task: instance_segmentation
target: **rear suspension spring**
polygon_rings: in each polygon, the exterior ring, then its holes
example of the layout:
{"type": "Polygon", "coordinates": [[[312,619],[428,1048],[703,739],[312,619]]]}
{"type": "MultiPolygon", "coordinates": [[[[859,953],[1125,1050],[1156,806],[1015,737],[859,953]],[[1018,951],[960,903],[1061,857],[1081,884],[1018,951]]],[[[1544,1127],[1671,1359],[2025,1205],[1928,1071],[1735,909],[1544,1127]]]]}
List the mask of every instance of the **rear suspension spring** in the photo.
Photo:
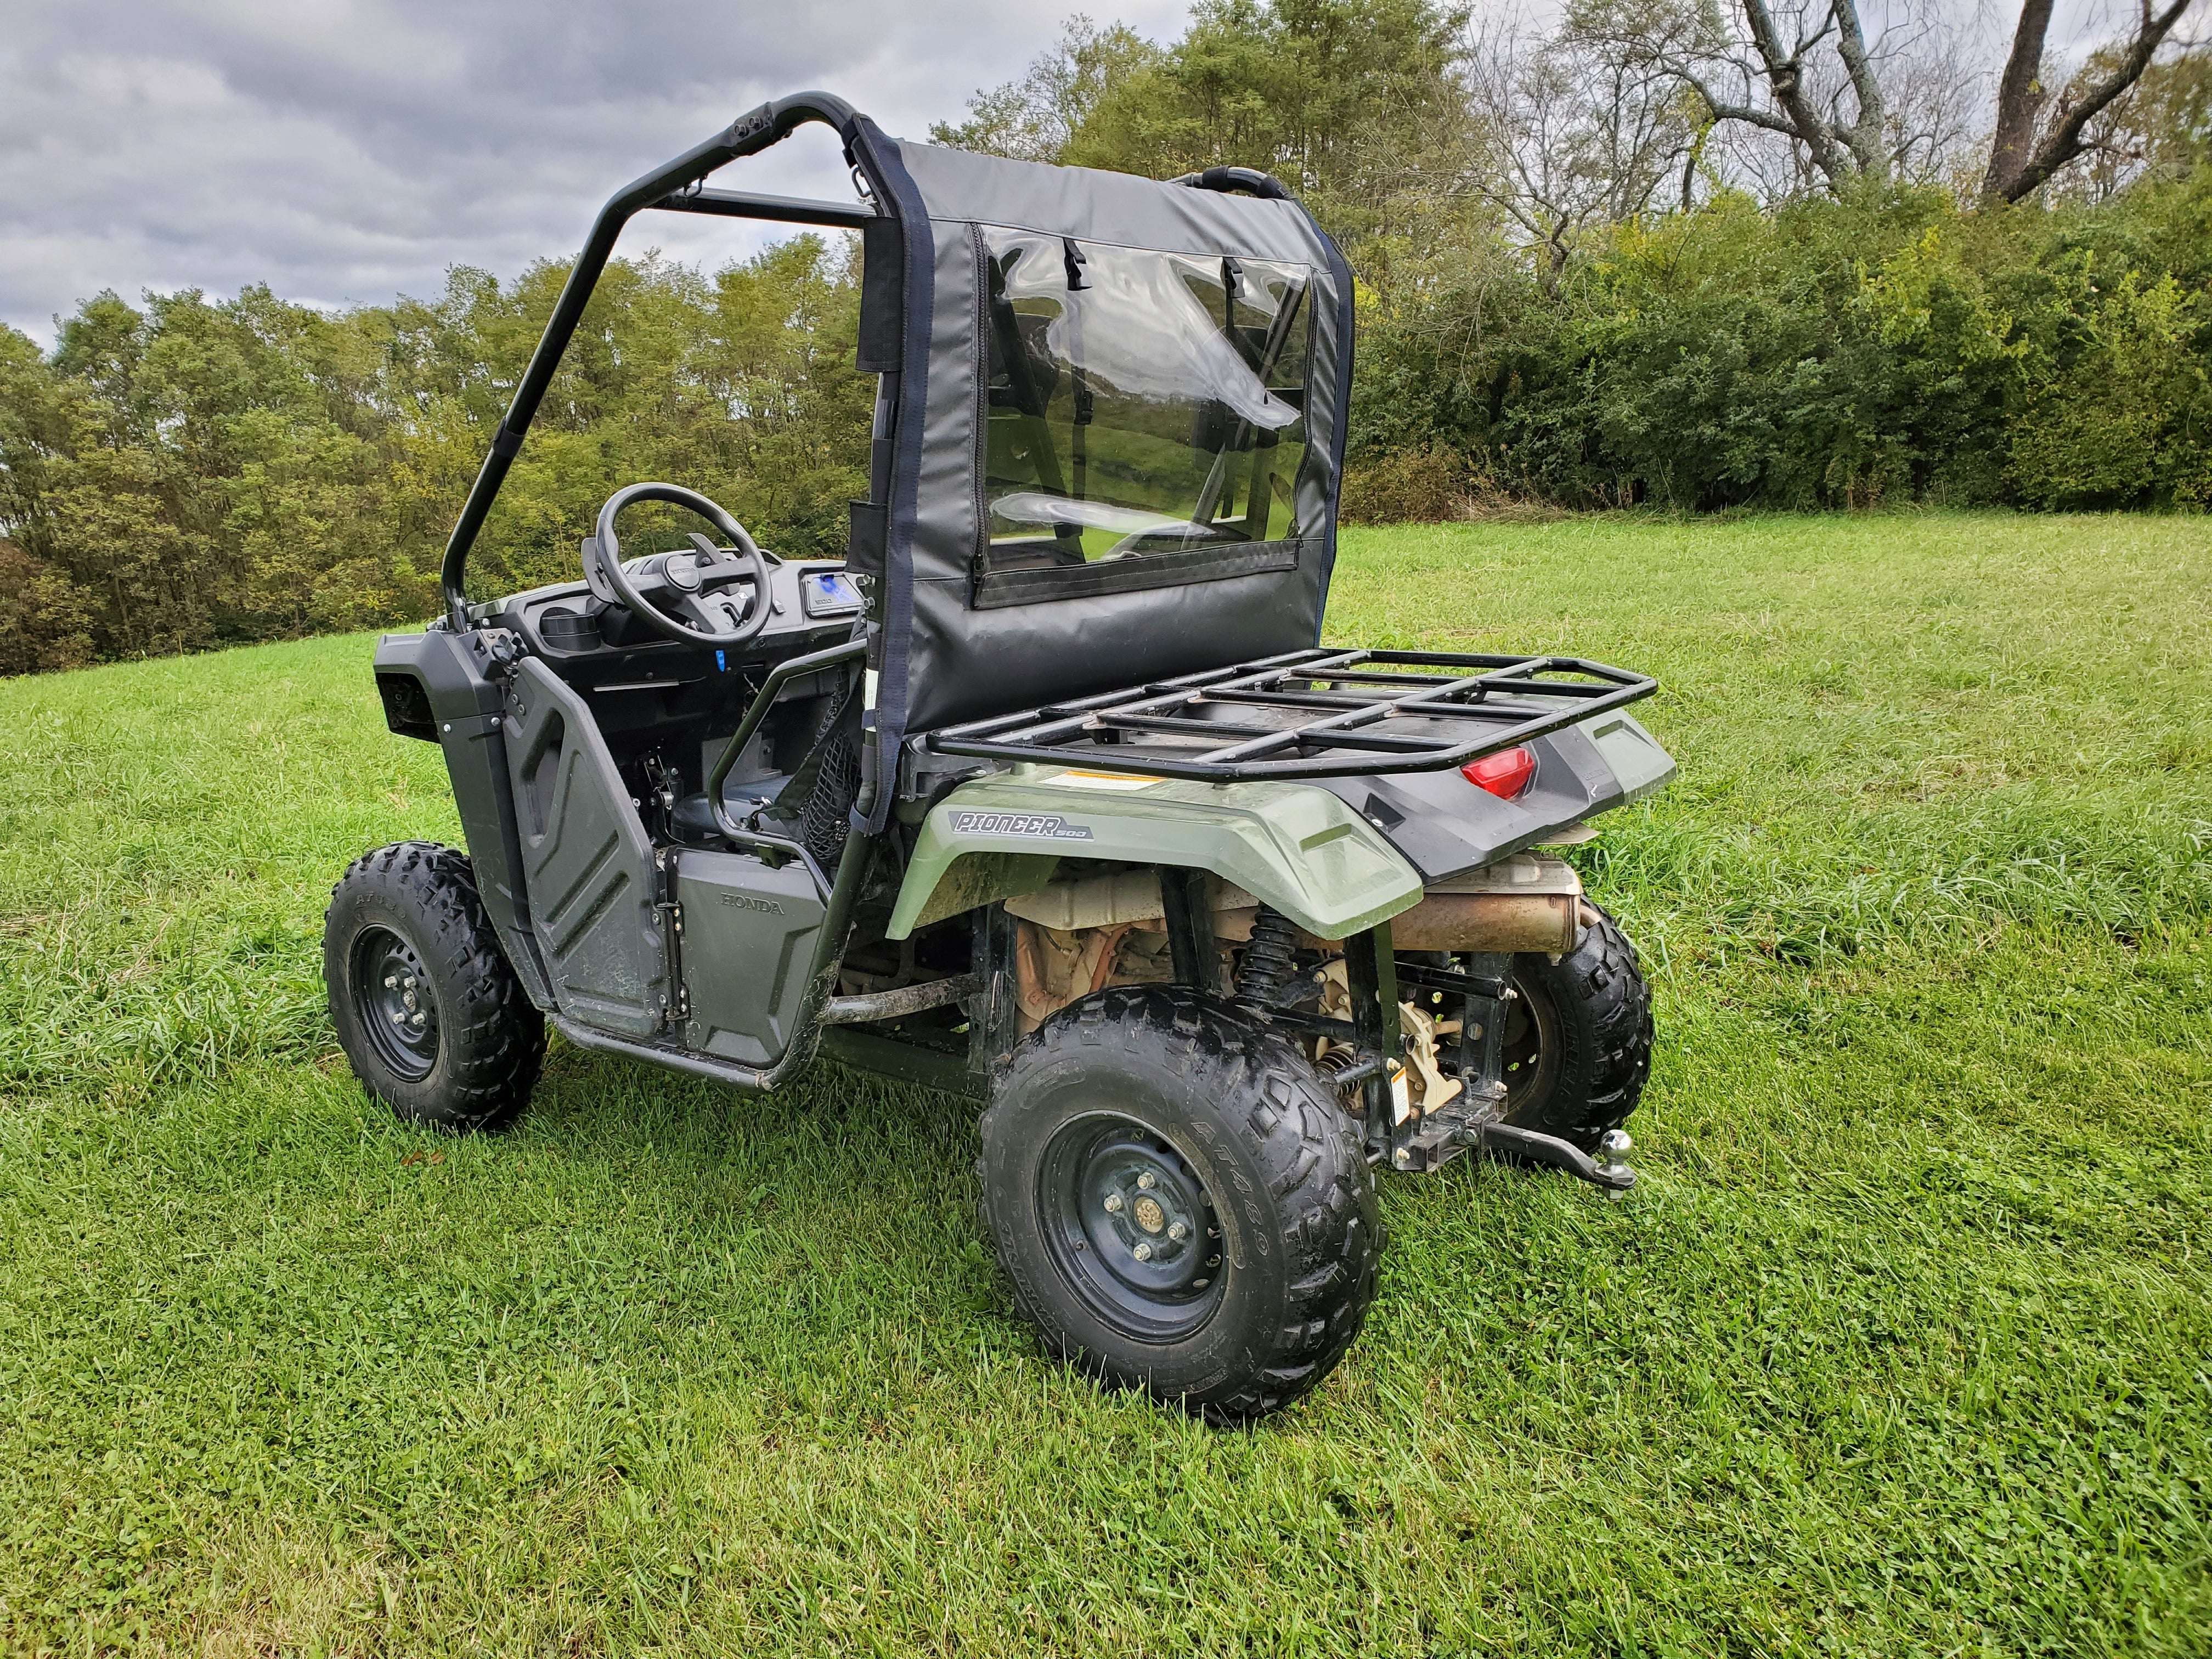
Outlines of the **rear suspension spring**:
{"type": "Polygon", "coordinates": [[[1263,903],[1259,908],[1238,970],[1237,1000],[1255,1009],[1264,1010],[1272,1006],[1294,973],[1292,954],[1298,937],[1295,926],[1278,910],[1263,903]]]}

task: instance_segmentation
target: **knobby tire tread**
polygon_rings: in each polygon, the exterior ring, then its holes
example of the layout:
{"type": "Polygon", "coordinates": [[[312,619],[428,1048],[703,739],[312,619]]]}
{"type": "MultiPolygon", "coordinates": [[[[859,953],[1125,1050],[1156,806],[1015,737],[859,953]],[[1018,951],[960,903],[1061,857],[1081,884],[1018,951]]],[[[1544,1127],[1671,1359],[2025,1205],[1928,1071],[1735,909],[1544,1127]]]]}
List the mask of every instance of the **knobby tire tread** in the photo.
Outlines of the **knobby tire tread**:
{"type": "Polygon", "coordinates": [[[1651,996],[1633,945],[1616,921],[1596,906],[1583,901],[1583,933],[1577,949],[1555,965],[1542,956],[1524,958],[1516,969],[1522,977],[1540,977],[1552,991],[1563,1026],[1574,1026],[1569,1060],[1549,1099],[1532,1102],[1510,1121],[1564,1137],[1590,1151],[1606,1131],[1620,1127],[1635,1110],[1650,1076],[1656,1034],[1651,996]]]}
{"type": "Polygon", "coordinates": [[[405,842],[374,849],[350,865],[332,892],[332,915],[356,892],[370,892],[416,917],[423,933],[414,942],[441,982],[441,1042],[451,1061],[436,1106],[422,1111],[371,1087],[402,1114],[457,1133],[494,1130],[511,1122],[526,1106],[540,1073],[547,1042],[543,1015],[530,1000],[506,957],[483,904],[469,857],[455,848],[428,842],[405,842]]]}
{"type": "MultiPolygon", "coordinates": [[[[1358,1334],[1377,1290],[1381,1244],[1374,1176],[1364,1159],[1356,1129],[1297,1048],[1285,1036],[1249,1012],[1177,985],[1149,985],[1095,993],[1050,1018],[1018,1046],[1000,1082],[1017,1084],[1027,1070],[1084,1051],[1165,1048],[1200,1099],[1223,1103],[1215,1116],[1223,1129],[1238,1134],[1264,1175],[1285,1252],[1286,1301],[1271,1340],[1237,1388],[1183,1405],[1218,1425],[1242,1424],[1284,1408],[1313,1389],[1340,1360],[1358,1334]]],[[[1007,1231],[986,1193],[986,1207],[994,1243],[1022,1312],[1052,1338],[1053,1322],[1027,1293],[1024,1277],[1006,1258],[1007,1231]]],[[[1097,1373],[1096,1358],[1060,1344],[1064,1358],[1097,1373]]],[[[1005,1109],[1006,1092],[999,1088],[986,1117],[1005,1109]]]]}

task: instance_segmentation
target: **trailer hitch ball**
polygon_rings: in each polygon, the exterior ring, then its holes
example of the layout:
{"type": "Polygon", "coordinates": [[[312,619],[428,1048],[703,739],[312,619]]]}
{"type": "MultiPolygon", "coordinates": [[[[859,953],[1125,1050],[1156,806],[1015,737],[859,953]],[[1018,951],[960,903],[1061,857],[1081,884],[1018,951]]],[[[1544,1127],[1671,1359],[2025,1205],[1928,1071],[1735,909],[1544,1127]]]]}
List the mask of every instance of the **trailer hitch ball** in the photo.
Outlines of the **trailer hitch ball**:
{"type": "Polygon", "coordinates": [[[1598,1148],[1603,1160],[1600,1166],[1601,1174],[1619,1182],[1607,1188],[1607,1199],[1617,1200],[1625,1196],[1627,1182],[1620,1179],[1625,1176],[1633,1178],[1625,1158],[1634,1144],[1626,1130],[1616,1128],[1607,1132],[1599,1139],[1598,1148]]]}

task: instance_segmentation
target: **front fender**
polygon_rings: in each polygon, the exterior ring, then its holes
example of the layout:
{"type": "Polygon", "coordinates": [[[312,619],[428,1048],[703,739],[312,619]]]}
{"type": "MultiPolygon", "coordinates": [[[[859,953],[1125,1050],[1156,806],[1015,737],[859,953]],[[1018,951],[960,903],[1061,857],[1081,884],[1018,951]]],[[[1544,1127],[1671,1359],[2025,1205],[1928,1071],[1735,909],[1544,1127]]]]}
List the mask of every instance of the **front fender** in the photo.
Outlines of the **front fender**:
{"type": "Polygon", "coordinates": [[[1025,766],[957,787],[927,814],[886,933],[891,939],[978,904],[1042,889],[1064,858],[1206,870],[1251,894],[1313,936],[1338,939],[1375,926],[1419,902],[1424,884],[1413,866],[1343,801],[1320,787],[1285,781],[1218,785],[1025,766]]]}

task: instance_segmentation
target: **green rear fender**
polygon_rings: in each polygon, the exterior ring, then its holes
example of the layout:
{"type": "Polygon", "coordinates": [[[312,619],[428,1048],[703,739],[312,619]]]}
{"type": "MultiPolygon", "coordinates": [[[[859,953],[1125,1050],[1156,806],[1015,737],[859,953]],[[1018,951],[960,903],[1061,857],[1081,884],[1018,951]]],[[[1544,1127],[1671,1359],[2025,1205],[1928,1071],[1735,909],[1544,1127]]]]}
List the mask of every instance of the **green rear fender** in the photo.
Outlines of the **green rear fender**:
{"type": "Polygon", "coordinates": [[[1334,794],[1310,785],[1265,782],[1217,785],[1028,766],[959,787],[929,811],[886,933],[903,939],[914,928],[994,900],[1042,890],[1066,858],[1207,870],[1277,909],[1310,934],[1336,939],[1374,926],[1418,902],[1424,890],[1418,873],[1379,834],[1334,794]]]}

